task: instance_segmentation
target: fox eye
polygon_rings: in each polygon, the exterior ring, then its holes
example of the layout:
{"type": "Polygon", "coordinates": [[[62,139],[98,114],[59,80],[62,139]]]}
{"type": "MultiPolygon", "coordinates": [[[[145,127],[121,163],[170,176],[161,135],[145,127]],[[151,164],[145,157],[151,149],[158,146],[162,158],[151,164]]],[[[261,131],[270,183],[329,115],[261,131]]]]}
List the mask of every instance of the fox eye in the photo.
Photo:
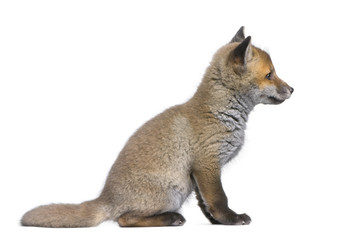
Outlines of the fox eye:
{"type": "Polygon", "coordinates": [[[269,72],[265,77],[266,79],[271,80],[272,72],[269,72]]]}

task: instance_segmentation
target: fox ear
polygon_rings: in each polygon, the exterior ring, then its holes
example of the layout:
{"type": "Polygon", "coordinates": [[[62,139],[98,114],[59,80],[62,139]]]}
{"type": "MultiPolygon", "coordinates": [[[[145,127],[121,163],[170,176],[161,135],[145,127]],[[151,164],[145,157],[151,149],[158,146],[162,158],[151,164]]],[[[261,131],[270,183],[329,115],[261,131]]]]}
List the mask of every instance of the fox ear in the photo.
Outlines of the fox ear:
{"type": "Polygon", "coordinates": [[[230,42],[230,43],[237,42],[241,42],[245,39],[244,30],[244,26],[242,26],[237,32],[235,36],[234,36],[230,42]]]}
{"type": "Polygon", "coordinates": [[[236,65],[244,66],[248,62],[252,59],[251,37],[249,36],[233,50],[231,52],[229,56],[229,61],[230,61],[236,65]]]}

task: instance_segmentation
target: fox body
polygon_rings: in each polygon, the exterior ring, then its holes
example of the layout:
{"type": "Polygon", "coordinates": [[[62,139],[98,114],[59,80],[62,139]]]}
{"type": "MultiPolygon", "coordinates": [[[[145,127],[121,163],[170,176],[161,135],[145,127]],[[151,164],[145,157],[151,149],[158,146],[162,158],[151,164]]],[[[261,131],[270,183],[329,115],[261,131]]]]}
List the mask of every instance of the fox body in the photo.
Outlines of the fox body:
{"type": "Polygon", "coordinates": [[[249,114],[256,104],[279,104],[291,96],[293,89],[277,76],[269,55],[262,50],[252,45],[250,37],[244,37],[243,26],[229,43],[220,48],[214,56],[197,91],[191,99],[183,104],[172,107],[147,122],[132,135],[120,153],[111,169],[101,194],[97,199],[79,204],[54,204],[38,207],[26,213],[21,220],[23,226],[54,227],[86,227],[95,226],[106,220],[113,220],[118,222],[120,226],[179,226],[185,223],[184,217],[177,212],[190,193],[195,191],[200,208],[209,221],[215,224],[241,225],[250,223],[250,217],[245,214],[238,214],[228,208],[228,202],[220,180],[221,168],[238,153],[244,143],[244,132],[249,114]]]}

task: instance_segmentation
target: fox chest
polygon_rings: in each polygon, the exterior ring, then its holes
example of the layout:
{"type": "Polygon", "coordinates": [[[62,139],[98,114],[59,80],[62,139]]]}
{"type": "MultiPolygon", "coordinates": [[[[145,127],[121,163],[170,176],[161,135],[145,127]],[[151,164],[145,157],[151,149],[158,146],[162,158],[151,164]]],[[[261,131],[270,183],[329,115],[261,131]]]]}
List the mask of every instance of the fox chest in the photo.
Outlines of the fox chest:
{"type": "Polygon", "coordinates": [[[223,127],[225,133],[223,135],[219,142],[219,159],[220,165],[224,165],[237,155],[242,147],[244,143],[246,123],[246,119],[239,111],[235,110],[229,110],[227,111],[218,113],[217,118],[219,119],[220,123],[223,127]]]}

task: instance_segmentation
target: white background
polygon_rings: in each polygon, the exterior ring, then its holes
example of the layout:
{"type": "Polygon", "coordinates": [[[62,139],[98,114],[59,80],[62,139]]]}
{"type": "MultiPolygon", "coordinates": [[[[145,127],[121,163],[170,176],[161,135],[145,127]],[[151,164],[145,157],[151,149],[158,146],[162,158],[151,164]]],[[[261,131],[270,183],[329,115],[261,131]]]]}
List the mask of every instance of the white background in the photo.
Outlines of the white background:
{"type": "Polygon", "coordinates": [[[178,1],[79,1],[71,0],[49,1],[0,1],[0,202],[0,239],[131,239],[138,237],[148,239],[180,239],[194,232],[197,238],[270,239],[349,239],[350,208],[349,185],[349,138],[350,134],[349,91],[350,18],[346,1],[178,1]],[[167,107],[184,102],[193,95],[214,52],[229,41],[242,24],[246,27],[246,36],[251,35],[253,44],[270,52],[279,76],[296,90],[291,99],[278,106],[257,106],[251,114],[248,124],[246,143],[240,155],[224,169],[223,182],[231,208],[240,213],[247,212],[253,220],[250,226],[211,226],[200,211],[192,195],[181,210],[187,221],[184,227],[175,228],[121,229],[116,223],[108,222],[90,229],[48,229],[19,227],[19,221],[23,213],[38,205],[50,203],[77,203],[97,197],[112,164],[129,136],[144,122],[167,107]]]}

